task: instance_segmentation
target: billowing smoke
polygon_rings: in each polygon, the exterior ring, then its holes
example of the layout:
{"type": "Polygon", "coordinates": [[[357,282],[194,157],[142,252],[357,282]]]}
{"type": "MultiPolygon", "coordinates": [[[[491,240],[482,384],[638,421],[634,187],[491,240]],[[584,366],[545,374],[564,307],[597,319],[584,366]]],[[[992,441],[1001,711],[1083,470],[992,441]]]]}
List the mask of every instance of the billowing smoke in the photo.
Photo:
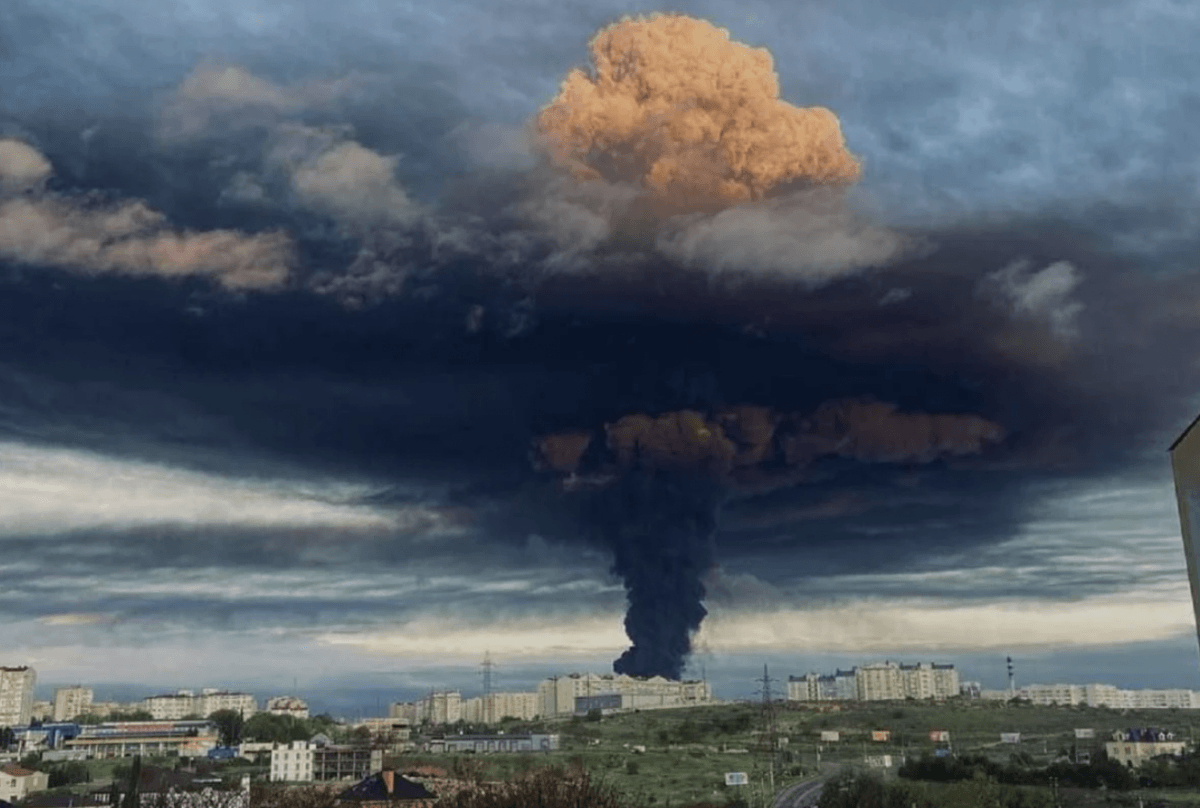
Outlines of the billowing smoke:
{"type": "Polygon", "coordinates": [[[798,108],[781,100],[770,53],[729,40],[729,33],[705,21],[677,15],[658,15],[647,18],[622,20],[598,32],[590,42],[593,72],[571,71],[557,96],[537,117],[537,129],[555,160],[579,176],[637,183],[674,209],[693,209],[761,198],[771,189],[784,183],[837,184],[857,181],[861,167],[845,147],[837,117],[825,108],[798,108]]]}
{"type": "Polygon", "coordinates": [[[604,426],[605,442],[600,446],[596,432],[584,429],[544,435],[534,443],[533,460],[537,470],[559,474],[563,490],[583,501],[580,511],[590,531],[613,555],[612,569],[624,581],[629,605],[624,626],[633,645],[613,664],[615,672],[679,679],[691,649],[691,640],[706,615],[704,578],[716,562],[715,532],[721,502],[731,497],[795,484],[804,479],[805,469],[823,457],[838,457],[873,463],[926,463],[946,457],[979,454],[1006,435],[1000,425],[972,414],[901,413],[889,403],[865,399],[828,401],[810,413],[783,413],[758,405],[731,406],[706,415],[689,409],[657,415],[630,414],[604,426]]]}

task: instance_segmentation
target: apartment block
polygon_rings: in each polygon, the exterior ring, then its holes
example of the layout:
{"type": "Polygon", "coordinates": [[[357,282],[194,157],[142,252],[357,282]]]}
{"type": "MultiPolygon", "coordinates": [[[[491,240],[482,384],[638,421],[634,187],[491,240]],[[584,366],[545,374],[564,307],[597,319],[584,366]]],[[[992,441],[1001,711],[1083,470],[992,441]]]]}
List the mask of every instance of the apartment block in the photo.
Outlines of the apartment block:
{"type": "Polygon", "coordinates": [[[198,697],[192,690],[180,690],[173,694],[165,694],[149,697],[143,701],[141,706],[156,720],[179,720],[191,714],[206,717],[219,710],[231,710],[242,713],[247,718],[257,712],[257,701],[253,695],[210,688],[205,688],[198,697]]]}
{"type": "Polygon", "coordinates": [[[621,709],[650,709],[694,706],[713,703],[711,687],[706,681],[676,681],[658,677],[642,678],[619,674],[574,673],[569,675],[549,678],[539,683],[537,694],[538,714],[542,716],[569,715],[576,713],[578,698],[589,704],[595,697],[615,695],[622,696],[621,709]]]}
{"type": "Polygon", "coordinates": [[[960,695],[959,674],[952,664],[930,663],[907,664],[885,661],[852,668],[848,671],[838,670],[834,675],[810,673],[802,677],[788,677],[788,700],[795,701],[862,700],[866,701],[940,698],[948,698],[960,695]]]}
{"type": "Polygon", "coordinates": [[[290,696],[268,698],[266,705],[266,711],[271,714],[280,715],[290,715],[296,718],[303,719],[309,718],[309,707],[306,701],[299,698],[290,696]]]}
{"type": "Polygon", "coordinates": [[[468,722],[494,724],[507,717],[517,718],[523,720],[531,720],[539,715],[539,701],[537,692],[498,692],[466,700],[463,704],[463,719],[468,722]]]}
{"type": "Polygon", "coordinates": [[[27,726],[31,719],[34,700],[34,689],[36,685],[36,671],[29,666],[6,667],[0,666],[0,727],[27,726]]]}
{"type": "Polygon", "coordinates": [[[53,712],[53,720],[58,721],[65,721],[87,712],[93,701],[93,689],[77,685],[73,687],[57,688],[54,693],[53,712]]]}
{"type": "Polygon", "coordinates": [[[306,741],[294,741],[289,744],[275,744],[271,751],[269,780],[273,782],[307,782],[313,780],[313,762],[315,746],[306,741]]]}

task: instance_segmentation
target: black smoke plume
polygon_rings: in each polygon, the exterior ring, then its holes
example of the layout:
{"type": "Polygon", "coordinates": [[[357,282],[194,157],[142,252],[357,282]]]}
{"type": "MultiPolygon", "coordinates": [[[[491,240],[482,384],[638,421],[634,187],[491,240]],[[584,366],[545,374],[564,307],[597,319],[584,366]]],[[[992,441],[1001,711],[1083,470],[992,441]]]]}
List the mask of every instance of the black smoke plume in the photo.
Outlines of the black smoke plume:
{"type": "Polygon", "coordinates": [[[613,664],[614,672],[643,677],[658,676],[679,680],[691,647],[691,640],[706,615],[704,577],[715,562],[714,538],[721,492],[714,480],[683,473],[641,469],[625,476],[618,482],[596,494],[589,511],[599,540],[614,553],[612,570],[622,578],[629,599],[624,629],[633,644],[613,664]]]}

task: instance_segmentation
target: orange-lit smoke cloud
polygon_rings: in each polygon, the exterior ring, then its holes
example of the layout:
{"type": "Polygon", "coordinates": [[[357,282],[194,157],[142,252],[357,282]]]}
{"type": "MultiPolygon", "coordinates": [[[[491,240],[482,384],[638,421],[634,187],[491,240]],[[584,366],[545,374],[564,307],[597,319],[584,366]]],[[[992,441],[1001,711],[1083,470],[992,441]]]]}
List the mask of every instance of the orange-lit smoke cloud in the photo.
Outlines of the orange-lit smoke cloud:
{"type": "Polygon", "coordinates": [[[796,481],[796,472],[821,457],[838,456],[871,463],[923,463],[946,457],[977,454],[1006,436],[1002,427],[980,416],[968,414],[901,413],[892,404],[865,399],[846,399],[827,402],[811,413],[781,413],[762,406],[742,405],[725,408],[709,416],[688,409],[659,415],[630,414],[604,426],[607,453],[597,469],[584,469],[584,456],[595,435],[585,429],[548,435],[534,442],[535,465],[540,469],[565,474],[593,471],[603,483],[626,471],[641,469],[694,472],[729,478],[731,483],[759,488],[796,481]]]}
{"type": "Polygon", "coordinates": [[[761,198],[772,188],[787,182],[842,184],[858,180],[861,166],[845,147],[838,118],[826,108],[798,108],[781,100],[770,52],[731,41],[728,32],[704,21],[677,15],[657,15],[646,18],[626,19],[604,28],[591,39],[592,74],[575,69],[567,76],[557,97],[537,115],[536,131],[553,159],[580,177],[639,182],[660,199],[687,209],[761,198]]]}

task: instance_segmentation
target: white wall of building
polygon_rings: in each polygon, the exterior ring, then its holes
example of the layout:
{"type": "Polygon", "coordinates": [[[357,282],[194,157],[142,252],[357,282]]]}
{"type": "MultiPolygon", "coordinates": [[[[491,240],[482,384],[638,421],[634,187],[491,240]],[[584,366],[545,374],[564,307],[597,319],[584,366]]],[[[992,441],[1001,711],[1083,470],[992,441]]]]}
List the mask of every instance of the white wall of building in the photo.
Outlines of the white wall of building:
{"type": "Polygon", "coordinates": [[[34,689],[36,685],[36,670],[27,666],[0,667],[0,726],[12,727],[29,725],[34,699],[34,689]]]}

